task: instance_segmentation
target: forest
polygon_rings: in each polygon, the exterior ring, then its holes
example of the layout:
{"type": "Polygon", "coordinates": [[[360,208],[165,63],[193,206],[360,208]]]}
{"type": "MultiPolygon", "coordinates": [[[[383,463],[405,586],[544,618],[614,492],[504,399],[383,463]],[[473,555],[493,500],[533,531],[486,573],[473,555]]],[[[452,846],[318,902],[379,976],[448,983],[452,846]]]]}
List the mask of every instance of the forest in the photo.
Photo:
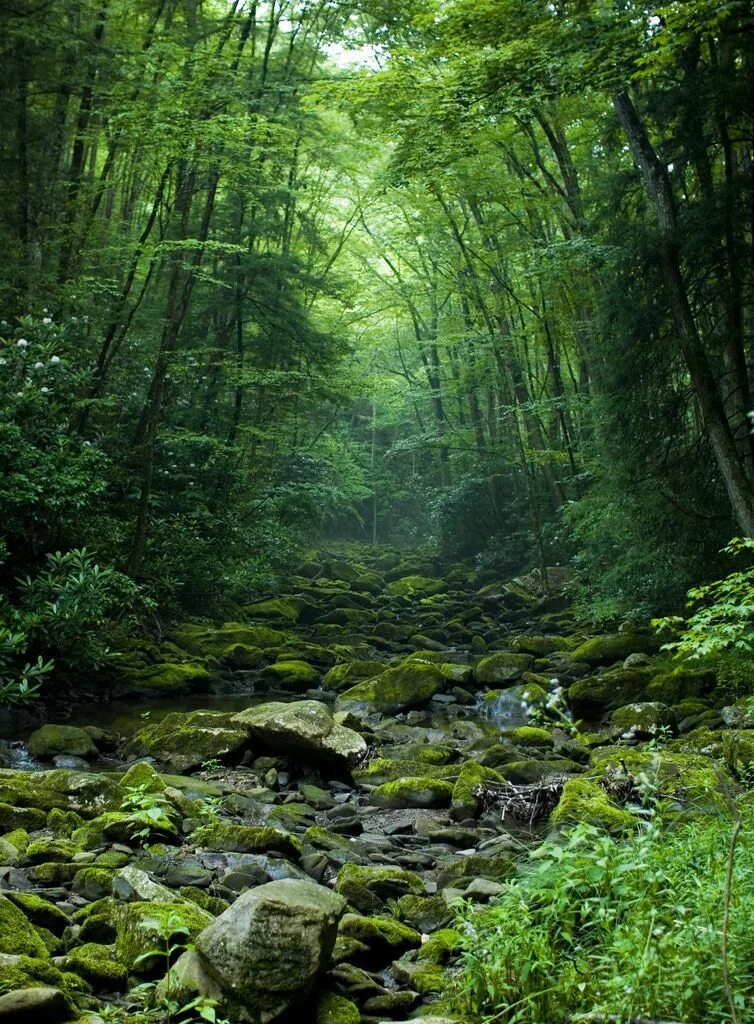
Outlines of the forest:
{"type": "Polygon", "coordinates": [[[0,880],[0,1021],[90,1024],[400,1024],[702,1024],[754,1022],[754,942],[746,922],[754,891],[754,128],[754,11],[740,0],[0,0],[0,880]]]}

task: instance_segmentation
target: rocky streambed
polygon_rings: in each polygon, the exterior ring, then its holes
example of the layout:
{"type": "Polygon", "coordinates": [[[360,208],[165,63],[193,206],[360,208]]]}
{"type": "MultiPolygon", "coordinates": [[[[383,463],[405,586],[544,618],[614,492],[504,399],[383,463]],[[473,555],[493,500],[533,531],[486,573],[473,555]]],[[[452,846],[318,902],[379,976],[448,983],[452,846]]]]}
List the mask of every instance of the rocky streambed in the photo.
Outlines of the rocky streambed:
{"type": "Polygon", "coordinates": [[[492,901],[543,835],[583,819],[614,831],[634,828],[643,816],[636,780],[649,778],[673,810],[705,813],[753,758],[754,731],[745,706],[731,705],[713,670],[672,664],[649,633],[623,630],[597,637],[577,628],[554,570],[545,589],[536,575],[502,584],[458,567],[387,554],[360,562],[334,557],[304,565],[284,594],[239,610],[234,623],[182,625],[163,644],[133,642],[113,683],[121,703],[109,722],[102,707],[93,726],[82,709],[32,731],[23,747],[5,750],[8,766],[0,776],[0,1021],[136,1021],[179,1019],[184,1006],[235,1022],[341,1024],[465,1019],[451,988],[463,940],[456,926],[458,905],[492,901]],[[139,711],[123,724],[119,709],[131,705],[139,711]]]}

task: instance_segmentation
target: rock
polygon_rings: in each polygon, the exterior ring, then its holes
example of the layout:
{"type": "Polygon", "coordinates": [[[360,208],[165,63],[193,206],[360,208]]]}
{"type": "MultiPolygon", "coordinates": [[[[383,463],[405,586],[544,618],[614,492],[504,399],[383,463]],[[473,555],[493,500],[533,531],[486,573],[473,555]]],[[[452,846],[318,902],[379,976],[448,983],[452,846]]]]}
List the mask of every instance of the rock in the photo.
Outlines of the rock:
{"type": "Polygon", "coordinates": [[[692,810],[695,814],[711,813],[716,814],[726,810],[724,792],[730,790],[732,782],[727,774],[707,756],[681,753],[661,748],[657,750],[612,746],[593,749],[590,759],[592,765],[586,778],[601,783],[642,776],[655,788],[657,793],[668,800],[679,810],[692,810]]]}
{"type": "Polygon", "coordinates": [[[166,903],[172,902],[177,900],[176,894],[166,887],[153,881],[147,873],[132,865],[128,865],[117,872],[112,879],[111,887],[113,896],[124,902],[137,902],[156,901],[166,903]]]}
{"type": "Polygon", "coordinates": [[[315,1016],[315,1024],[360,1024],[361,1016],[357,1005],[349,999],[332,992],[325,992],[321,996],[317,1005],[315,1016]]]}
{"type": "Polygon", "coordinates": [[[39,927],[45,928],[60,936],[69,923],[68,915],[53,903],[34,893],[16,892],[10,891],[4,894],[20,909],[31,923],[39,927]]]}
{"type": "Polygon", "coordinates": [[[565,784],[558,805],[553,811],[550,819],[553,825],[560,827],[578,824],[582,821],[608,831],[621,831],[634,828],[638,821],[630,812],[615,805],[609,798],[603,788],[594,781],[581,778],[568,780],[565,784]]]}
{"type": "Polygon", "coordinates": [[[264,650],[285,644],[289,638],[287,633],[265,626],[255,626],[231,622],[218,627],[186,624],[174,630],[174,636],[179,645],[192,654],[214,658],[221,662],[233,657],[233,650],[240,646],[249,649],[255,648],[264,650]]]}
{"type": "Polygon", "coordinates": [[[474,672],[477,682],[486,685],[498,685],[508,683],[513,683],[521,679],[524,673],[529,671],[533,668],[535,659],[532,655],[501,652],[482,659],[476,666],[474,672]]]}
{"type": "Polygon", "coordinates": [[[98,754],[97,747],[89,735],[82,729],[73,726],[46,724],[33,732],[29,738],[27,745],[30,753],[41,761],[50,761],[55,755],[68,754],[83,758],[92,758],[98,754]]]}
{"type": "Polygon", "coordinates": [[[370,913],[383,909],[385,902],[407,895],[422,896],[426,895],[426,889],[421,877],[413,872],[393,867],[361,866],[352,863],[343,865],[338,874],[334,890],[343,896],[349,904],[364,913],[370,913]]]}
{"type": "Polygon", "coordinates": [[[437,665],[418,662],[404,661],[373,678],[357,684],[339,695],[335,704],[338,710],[366,714],[374,712],[393,714],[399,711],[421,706],[446,687],[447,681],[437,665]]]}
{"type": "Polygon", "coordinates": [[[701,698],[709,696],[714,689],[717,681],[716,670],[707,668],[701,669],[690,668],[683,664],[671,670],[655,675],[648,684],[646,690],[647,700],[658,701],[667,705],[673,705],[683,700],[691,698],[701,698]]]}
{"type": "Polygon", "coordinates": [[[299,692],[303,692],[316,686],[319,680],[319,673],[311,664],[299,659],[282,660],[267,666],[262,670],[264,678],[276,685],[299,692]]]}
{"type": "Polygon", "coordinates": [[[622,662],[631,655],[635,653],[648,654],[654,654],[658,651],[660,644],[656,638],[628,632],[614,633],[595,637],[584,642],[578,646],[571,652],[573,660],[577,662],[583,662],[593,666],[613,664],[618,661],[622,662]]]}
{"type": "Polygon", "coordinates": [[[452,920],[453,915],[441,896],[422,896],[406,895],[399,898],[396,903],[396,913],[401,922],[408,925],[421,933],[431,933],[443,928],[452,920]]]}
{"type": "Polygon", "coordinates": [[[374,965],[383,965],[390,960],[396,958],[411,949],[418,948],[421,944],[421,936],[412,929],[392,919],[381,917],[367,917],[350,913],[344,916],[340,924],[339,935],[349,938],[355,939],[367,947],[367,953],[354,961],[374,965]]]}
{"type": "Polygon", "coordinates": [[[142,977],[154,977],[159,975],[165,966],[164,950],[167,943],[195,941],[197,937],[213,920],[211,915],[192,903],[160,902],[147,902],[120,904],[115,913],[115,924],[117,931],[115,947],[117,959],[130,971],[142,977]]]}
{"type": "Polygon", "coordinates": [[[441,808],[450,806],[454,787],[443,780],[423,776],[418,777],[402,777],[390,782],[386,782],[372,790],[369,796],[370,802],[379,807],[396,809],[407,808],[441,808]]]}
{"type": "Polygon", "coordinates": [[[444,580],[416,575],[403,577],[390,583],[386,588],[385,592],[388,597],[415,598],[424,598],[433,596],[447,590],[447,585],[444,580]]]}
{"type": "Polygon", "coordinates": [[[328,708],[320,702],[311,700],[288,703],[270,703],[253,707],[233,716],[232,720],[235,727],[246,731],[253,741],[276,753],[286,754],[293,753],[312,760],[328,762],[345,766],[356,763],[366,754],[367,748],[365,741],[357,732],[336,723],[328,708]]]}
{"type": "Polygon", "coordinates": [[[194,691],[206,690],[212,680],[212,676],[205,666],[196,662],[164,662],[142,668],[128,668],[119,679],[117,687],[121,694],[171,695],[194,691]]]}
{"type": "Polygon", "coordinates": [[[224,1001],[235,1008],[235,1020],[266,1024],[303,1002],[328,961],[335,942],[338,923],[345,908],[345,899],[312,882],[285,880],[260,886],[241,895],[231,907],[198,935],[195,941],[196,949],[207,972],[223,995],[224,1001]]]}
{"type": "Polygon", "coordinates": [[[207,760],[239,760],[248,745],[247,731],[232,724],[233,715],[226,713],[197,710],[189,713],[173,712],[161,720],[138,731],[127,743],[126,752],[130,757],[151,756],[168,765],[176,772],[185,772],[199,767],[207,760]]]}
{"type": "Polygon", "coordinates": [[[568,696],[573,713],[578,718],[593,720],[600,718],[605,712],[616,709],[633,701],[643,701],[646,697],[649,683],[652,677],[652,670],[641,667],[632,669],[621,668],[607,671],[600,675],[578,680],[569,687],[568,696]]]}
{"type": "Polygon", "coordinates": [[[41,986],[8,992],[0,996],[0,1023],[5,1024],[53,1024],[70,1019],[73,1009],[70,1000],[59,988],[41,986]]]}
{"type": "Polygon", "coordinates": [[[5,896],[0,895],[0,953],[12,954],[45,959],[49,959],[49,954],[40,936],[21,910],[5,896]]]}
{"type": "Polygon", "coordinates": [[[297,622],[302,611],[310,603],[302,598],[288,596],[286,597],[270,599],[245,606],[244,611],[250,618],[274,621],[292,625],[297,622]]]}
{"type": "Polygon", "coordinates": [[[740,778],[749,778],[754,764],[754,729],[732,729],[722,732],[722,754],[729,768],[740,778]]]}
{"type": "Polygon", "coordinates": [[[73,972],[83,979],[97,991],[121,991],[126,989],[128,973],[125,967],[113,959],[111,946],[94,943],[86,943],[73,949],[67,955],[57,960],[62,969],[73,972]]]}
{"type": "Polygon", "coordinates": [[[617,738],[633,740],[650,740],[657,737],[664,731],[669,735],[677,732],[677,722],[675,714],[667,705],[657,702],[639,702],[621,707],[615,710],[610,717],[610,726],[612,734],[617,738]]]}
{"type": "Polygon", "coordinates": [[[193,843],[200,847],[217,852],[256,853],[273,851],[296,859],[301,851],[299,841],[294,837],[268,826],[251,826],[214,822],[201,827],[194,832],[191,837],[193,843]]]}
{"type": "Polygon", "coordinates": [[[338,664],[329,669],[323,680],[323,687],[327,690],[337,692],[347,689],[362,680],[372,678],[386,670],[387,666],[378,662],[356,660],[338,664]]]}
{"type": "Polygon", "coordinates": [[[474,790],[489,783],[494,786],[504,784],[505,780],[502,775],[490,768],[484,767],[475,761],[468,761],[463,764],[458,778],[452,790],[451,809],[451,817],[458,821],[477,817],[482,806],[482,797],[474,790]]]}
{"type": "Polygon", "coordinates": [[[466,888],[464,894],[464,898],[473,900],[475,902],[486,902],[498,896],[505,890],[505,886],[501,883],[490,879],[480,878],[475,878],[466,888]]]}

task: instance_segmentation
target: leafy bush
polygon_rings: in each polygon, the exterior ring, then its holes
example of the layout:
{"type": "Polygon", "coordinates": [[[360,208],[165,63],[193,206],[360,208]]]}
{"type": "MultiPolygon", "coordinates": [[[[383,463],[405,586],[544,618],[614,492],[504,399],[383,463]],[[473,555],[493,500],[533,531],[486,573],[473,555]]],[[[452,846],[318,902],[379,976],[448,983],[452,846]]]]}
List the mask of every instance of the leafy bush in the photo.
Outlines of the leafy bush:
{"type": "MultiPolygon", "coordinates": [[[[519,877],[509,882],[496,904],[486,909],[470,906],[464,910],[461,927],[466,937],[461,992],[468,1011],[501,1024],[548,1024],[582,1012],[622,1021],[636,1018],[693,1022],[731,1021],[722,950],[727,867],[733,821],[710,817],[664,829],[657,814],[632,836],[616,839],[587,824],[580,824],[559,841],[551,839],[534,852],[519,877]]],[[[748,913],[754,896],[754,844],[748,838],[739,845],[734,864],[727,963],[740,1024],[754,1021],[754,939],[748,913]]],[[[744,808],[742,836],[751,835],[754,811],[744,808]]]]}

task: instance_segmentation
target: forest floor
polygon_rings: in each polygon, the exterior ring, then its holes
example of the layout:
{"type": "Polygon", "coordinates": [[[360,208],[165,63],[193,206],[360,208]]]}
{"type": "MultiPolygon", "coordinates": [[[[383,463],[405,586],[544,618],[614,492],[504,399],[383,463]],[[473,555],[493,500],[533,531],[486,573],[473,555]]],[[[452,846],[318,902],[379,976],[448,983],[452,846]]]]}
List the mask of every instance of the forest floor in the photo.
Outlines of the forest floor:
{"type": "Polygon", "coordinates": [[[468,989],[468,914],[493,904],[535,848],[579,823],[613,836],[634,831],[648,820],[647,787],[679,812],[717,812],[747,768],[753,735],[743,705],[729,704],[713,670],[671,662],[650,632],[624,630],[596,635],[579,628],[568,607],[565,573],[553,569],[545,587],[538,573],[503,583],[461,565],[441,566],[423,558],[365,551],[356,559],[327,554],[302,566],[280,594],[239,610],[236,622],[182,624],[160,643],[135,641],[122,658],[112,703],[77,705],[0,749],[0,851],[3,863],[0,907],[0,1020],[5,1000],[18,1021],[165,1021],[181,1018],[356,1024],[402,1021],[421,1013],[425,1020],[473,1020],[484,1001],[468,989]]]}

